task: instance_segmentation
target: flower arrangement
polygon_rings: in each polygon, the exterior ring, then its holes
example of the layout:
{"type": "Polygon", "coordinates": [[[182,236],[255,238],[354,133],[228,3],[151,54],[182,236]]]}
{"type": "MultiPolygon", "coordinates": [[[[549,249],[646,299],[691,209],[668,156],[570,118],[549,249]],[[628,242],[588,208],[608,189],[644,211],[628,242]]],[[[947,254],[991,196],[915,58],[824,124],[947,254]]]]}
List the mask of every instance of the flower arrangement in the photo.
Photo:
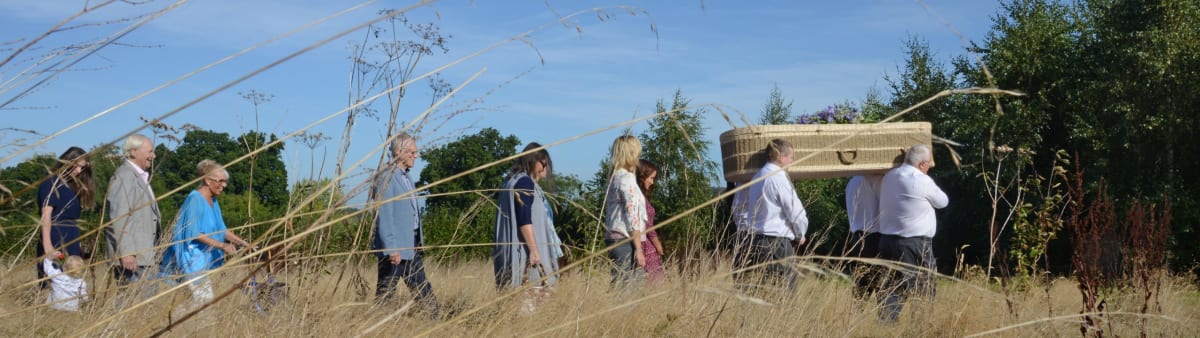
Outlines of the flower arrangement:
{"type": "Polygon", "coordinates": [[[838,104],[829,106],[825,109],[816,112],[811,114],[802,114],[797,117],[796,124],[839,124],[862,123],[863,116],[859,109],[848,104],[838,104]]]}

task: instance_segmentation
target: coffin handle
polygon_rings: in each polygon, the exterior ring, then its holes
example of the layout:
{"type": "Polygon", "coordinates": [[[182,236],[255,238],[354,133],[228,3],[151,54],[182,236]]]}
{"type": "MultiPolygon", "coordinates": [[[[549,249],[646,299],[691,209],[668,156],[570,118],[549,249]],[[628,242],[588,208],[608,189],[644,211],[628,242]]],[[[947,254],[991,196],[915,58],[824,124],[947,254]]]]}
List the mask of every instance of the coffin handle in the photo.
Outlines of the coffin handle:
{"type": "Polygon", "coordinates": [[[854,163],[857,159],[858,149],[846,150],[841,150],[837,151],[838,158],[842,163],[846,165],[850,165],[854,163]]]}

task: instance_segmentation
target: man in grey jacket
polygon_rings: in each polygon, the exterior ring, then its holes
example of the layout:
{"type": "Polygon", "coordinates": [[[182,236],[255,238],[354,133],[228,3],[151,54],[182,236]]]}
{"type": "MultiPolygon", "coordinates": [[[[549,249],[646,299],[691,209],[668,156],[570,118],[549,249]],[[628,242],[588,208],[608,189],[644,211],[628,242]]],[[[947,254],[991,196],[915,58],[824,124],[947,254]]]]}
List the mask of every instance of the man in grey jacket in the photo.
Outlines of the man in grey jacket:
{"type": "Polygon", "coordinates": [[[377,302],[389,302],[395,293],[399,280],[403,280],[413,294],[417,302],[435,318],[439,316],[439,307],[429,282],[426,277],[422,251],[418,248],[423,245],[423,231],[419,210],[421,204],[413,183],[408,175],[408,171],[413,167],[418,151],[415,138],[405,133],[395,136],[390,146],[392,160],[375,174],[372,194],[373,202],[379,203],[378,215],[375,221],[374,238],[371,249],[377,250],[378,264],[378,277],[376,293],[377,302]]]}
{"type": "Polygon", "coordinates": [[[149,183],[149,167],[155,156],[151,140],[144,135],[136,134],[127,138],[122,148],[126,160],[116,171],[110,182],[106,196],[107,214],[111,223],[104,229],[108,246],[108,256],[113,259],[113,273],[119,285],[125,285],[139,280],[151,273],[150,269],[155,263],[155,246],[159,233],[160,212],[149,183]]]}

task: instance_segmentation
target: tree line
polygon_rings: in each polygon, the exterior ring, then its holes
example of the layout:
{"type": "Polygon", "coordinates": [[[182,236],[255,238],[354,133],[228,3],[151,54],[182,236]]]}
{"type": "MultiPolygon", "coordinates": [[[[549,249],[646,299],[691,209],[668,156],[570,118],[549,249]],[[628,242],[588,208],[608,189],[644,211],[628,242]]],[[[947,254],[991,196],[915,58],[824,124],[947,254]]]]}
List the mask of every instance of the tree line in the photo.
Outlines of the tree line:
{"type": "MultiPolygon", "coordinates": [[[[919,36],[903,42],[904,51],[896,71],[885,75],[886,92],[868,91],[861,100],[832,103],[829,111],[853,111],[859,123],[876,121],[951,88],[990,87],[1023,91],[1024,96],[958,95],[936,100],[899,119],[932,122],[934,133],[955,145],[936,145],[934,178],[952,198],[951,206],[940,213],[936,253],[945,272],[952,272],[961,257],[964,263],[995,268],[988,273],[1072,273],[1069,204],[1086,199],[1072,194],[1061,183],[1070,176],[1084,180],[1084,194],[1104,190],[1119,210],[1140,204],[1170,205],[1170,237],[1164,249],[1173,271],[1195,271],[1200,238],[1193,226],[1200,217],[1197,207],[1200,185],[1190,173],[1200,166],[1200,152],[1193,140],[1198,128],[1193,108],[1200,105],[1200,3],[1184,0],[1088,0],[1083,1],[1017,0],[1004,2],[984,40],[972,43],[962,55],[936,56],[919,36]]],[[[672,98],[656,102],[657,114],[638,136],[645,147],[643,155],[663,168],[652,197],[660,222],[713,198],[723,187],[717,162],[705,156],[717,133],[701,123],[706,109],[689,106],[690,100],[678,90],[672,98]]],[[[309,206],[290,205],[300,196],[331,181],[327,179],[303,180],[289,188],[280,144],[230,168],[231,182],[221,204],[232,226],[274,220],[294,206],[309,211],[291,222],[299,227],[343,193],[339,187],[309,206]]],[[[425,215],[430,245],[490,243],[495,212],[495,194],[509,166],[503,163],[431,188],[425,215]]],[[[590,177],[556,174],[543,183],[555,207],[555,221],[565,241],[582,253],[601,245],[600,204],[607,177],[606,162],[590,177]]],[[[153,187],[160,194],[190,181],[195,163],[205,156],[224,163],[277,138],[257,131],[235,136],[191,128],[173,149],[159,143],[153,187]]],[[[418,186],[515,154],[523,140],[486,128],[421,152],[428,163],[418,175],[418,186]]],[[[812,223],[812,253],[839,254],[846,234],[844,203],[845,178],[796,181],[812,223]]],[[[54,156],[42,155],[3,170],[0,176],[11,202],[5,204],[3,248],[11,254],[25,239],[15,235],[31,232],[36,209],[22,185],[45,176],[54,156]]],[[[659,230],[673,256],[681,259],[722,247],[721,238],[730,232],[726,213],[717,202],[659,230]]],[[[339,252],[366,248],[361,219],[354,218],[300,245],[316,250],[339,252]]],[[[757,122],[763,124],[796,123],[821,112],[795,113],[778,86],[768,94],[757,122]]],[[[114,147],[92,148],[101,201],[109,177],[120,159],[114,147]]],[[[489,246],[465,246],[433,250],[434,254],[456,259],[486,257],[489,246]]],[[[165,219],[172,217],[185,194],[174,194],[161,204],[165,219]]],[[[1111,240],[1116,261],[1128,245],[1118,233],[1111,240]]],[[[98,214],[84,216],[91,225],[98,224],[98,214]]]]}

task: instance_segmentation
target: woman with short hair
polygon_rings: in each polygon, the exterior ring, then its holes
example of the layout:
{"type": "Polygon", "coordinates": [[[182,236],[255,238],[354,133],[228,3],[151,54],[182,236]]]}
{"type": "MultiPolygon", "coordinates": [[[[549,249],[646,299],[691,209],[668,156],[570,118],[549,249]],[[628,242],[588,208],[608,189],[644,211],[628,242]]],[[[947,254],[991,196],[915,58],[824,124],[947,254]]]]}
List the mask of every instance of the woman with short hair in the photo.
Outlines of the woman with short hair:
{"type": "Polygon", "coordinates": [[[188,195],[179,211],[172,233],[172,243],[164,252],[162,264],[162,272],[169,282],[191,281],[190,286],[195,301],[202,303],[212,300],[213,292],[211,283],[204,273],[224,264],[224,255],[236,253],[238,246],[253,248],[250,243],[233,233],[228,232],[216,197],[222,194],[230,176],[222,164],[206,159],[197,164],[197,175],[202,178],[200,185],[188,195]]]}

